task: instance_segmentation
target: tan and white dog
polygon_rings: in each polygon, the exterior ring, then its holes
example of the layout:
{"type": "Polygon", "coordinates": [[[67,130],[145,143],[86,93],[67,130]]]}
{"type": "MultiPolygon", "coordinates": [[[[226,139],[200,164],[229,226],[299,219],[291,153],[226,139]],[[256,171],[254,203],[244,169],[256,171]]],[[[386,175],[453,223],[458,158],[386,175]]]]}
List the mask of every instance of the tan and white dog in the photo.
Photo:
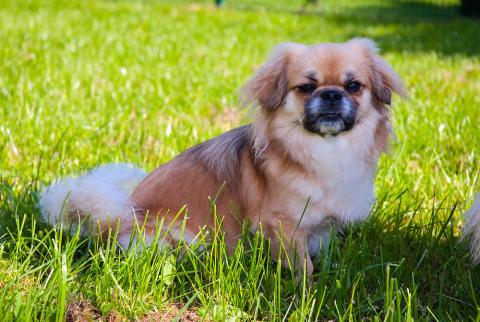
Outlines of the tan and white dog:
{"type": "Polygon", "coordinates": [[[239,127],[189,149],[144,177],[143,171],[123,165],[105,165],[79,178],[61,181],[47,188],[41,199],[42,214],[50,223],[83,220],[87,223],[83,228],[85,233],[102,233],[108,230],[110,225],[119,225],[119,243],[126,248],[136,220],[142,223],[147,213],[146,228],[147,239],[155,235],[155,225],[160,215],[173,225],[170,242],[176,242],[181,236],[179,224],[172,222],[176,213],[186,204],[188,217],[182,237],[188,242],[200,229],[214,225],[209,197],[216,198],[217,215],[221,216],[227,244],[231,250],[236,245],[244,222],[250,222],[252,232],[262,227],[263,234],[270,239],[272,253],[276,258],[280,249],[280,239],[286,244],[287,256],[299,255],[309,276],[313,269],[310,257],[318,253],[322,241],[326,243],[330,222],[345,223],[365,219],[374,201],[373,182],[379,155],[386,149],[390,132],[389,109],[392,93],[406,95],[402,81],[387,63],[380,57],[373,41],[366,39],[354,39],[344,43],[327,43],[309,46],[300,44],[288,43],[278,46],[269,59],[243,88],[244,100],[256,106],[258,113],[252,124],[239,127]],[[126,185],[142,180],[131,193],[126,185]],[[68,197],[68,210],[61,209],[68,197]]]}

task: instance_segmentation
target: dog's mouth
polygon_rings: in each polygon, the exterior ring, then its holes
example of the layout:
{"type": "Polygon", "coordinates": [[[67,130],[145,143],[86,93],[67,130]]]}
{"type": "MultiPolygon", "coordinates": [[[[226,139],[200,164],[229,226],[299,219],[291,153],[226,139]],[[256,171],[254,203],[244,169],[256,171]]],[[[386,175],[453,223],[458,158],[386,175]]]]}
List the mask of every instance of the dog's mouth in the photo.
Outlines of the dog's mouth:
{"type": "Polygon", "coordinates": [[[318,95],[311,98],[305,105],[305,111],[303,119],[303,127],[309,132],[323,136],[335,136],[343,132],[351,130],[355,124],[356,116],[356,108],[353,101],[339,93],[338,96],[341,97],[334,100],[324,99],[318,95]]]}
{"type": "Polygon", "coordinates": [[[323,114],[316,117],[305,117],[303,123],[303,127],[309,132],[323,136],[335,136],[342,132],[348,131],[352,129],[354,124],[354,118],[344,115],[340,113],[330,113],[326,114],[323,114]]]}

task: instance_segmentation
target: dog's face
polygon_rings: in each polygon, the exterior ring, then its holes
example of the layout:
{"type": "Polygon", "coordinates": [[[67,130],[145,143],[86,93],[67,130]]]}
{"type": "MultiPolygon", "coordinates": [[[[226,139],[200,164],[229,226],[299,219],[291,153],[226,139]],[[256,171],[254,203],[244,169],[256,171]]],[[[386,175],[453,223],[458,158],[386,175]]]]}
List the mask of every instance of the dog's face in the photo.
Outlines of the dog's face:
{"type": "Polygon", "coordinates": [[[375,44],[367,39],[354,39],[345,43],[308,46],[297,44],[284,44],[277,48],[268,62],[262,66],[256,75],[246,86],[247,96],[257,102],[266,114],[280,118],[285,122],[292,122],[311,134],[323,136],[335,136],[353,129],[371,109],[384,110],[389,103],[393,92],[405,94],[401,80],[382,58],[378,55],[375,44]]]}

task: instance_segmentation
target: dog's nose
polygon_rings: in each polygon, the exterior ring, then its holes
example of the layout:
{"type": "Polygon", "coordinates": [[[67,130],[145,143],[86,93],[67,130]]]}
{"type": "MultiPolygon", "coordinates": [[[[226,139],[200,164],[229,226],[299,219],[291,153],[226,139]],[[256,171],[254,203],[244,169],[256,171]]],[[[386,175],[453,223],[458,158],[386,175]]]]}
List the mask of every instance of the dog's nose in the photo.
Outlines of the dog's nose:
{"type": "Polygon", "coordinates": [[[328,89],[326,90],[325,90],[320,93],[320,97],[324,100],[330,103],[336,103],[342,99],[343,95],[339,90],[333,89],[328,89]]]}

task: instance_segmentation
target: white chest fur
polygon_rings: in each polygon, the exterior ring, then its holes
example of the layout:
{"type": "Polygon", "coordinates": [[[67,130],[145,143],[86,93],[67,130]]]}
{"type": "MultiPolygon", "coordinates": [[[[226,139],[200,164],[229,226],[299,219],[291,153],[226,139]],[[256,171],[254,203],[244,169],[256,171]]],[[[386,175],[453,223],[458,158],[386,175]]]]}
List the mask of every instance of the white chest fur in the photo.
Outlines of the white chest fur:
{"type": "Polygon", "coordinates": [[[375,199],[373,188],[375,166],[364,161],[364,157],[367,152],[367,146],[352,146],[347,137],[339,137],[332,138],[314,138],[321,142],[304,147],[310,152],[304,151],[309,172],[302,176],[293,178],[286,175],[279,179],[291,196],[287,202],[279,202],[298,223],[298,227],[307,232],[309,254],[314,255],[319,253],[320,245],[327,246],[330,229],[327,219],[334,219],[339,222],[350,222],[365,219],[368,215],[375,199]]]}
{"type": "MultiPolygon", "coordinates": [[[[279,211],[289,212],[289,217],[298,221],[298,226],[308,232],[313,245],[318,242],[329,231],[325,226],[325,221],[328,217],[340,222],[350,222],[365,219],[368,215],[375,199],[373,186],[376,167],[376,157],[371,155],[372,147],[375,143],[375,130],[380,114],[372,113],[364,118],[362,126],[356,126],[351,131],[343,133],[335,137],[323,137],[305,132],[302,128],[276,126],[276,137],[282,137],[290,154],[295,156],[296,160],[302,163],[307,171],[303,173],[285,171],[277,178],[278,182],[286,192],[283,198],[275,201],[279,211]]],[[[287,120],[277,119],[278,124],[283,124],[287,120]]]]}
{"type": "Polygon", "coordinates": [[[334,138],[323,138],[315,146],[305,147],[310,150],[304,158],[308,172],[302,175],[287,172],[277,179],[291,197],[280,203],[292,215],[299,219],[299,227],[311,227],[319,225],[328,217],[332,217],[344,222],[359,220],[366,217],[374,200],[373,188],[374,172],[374,167],[363,160],[363,155],[358,155],[357,147],[352,147],[347,138],[338,137],[334,138]]]}

